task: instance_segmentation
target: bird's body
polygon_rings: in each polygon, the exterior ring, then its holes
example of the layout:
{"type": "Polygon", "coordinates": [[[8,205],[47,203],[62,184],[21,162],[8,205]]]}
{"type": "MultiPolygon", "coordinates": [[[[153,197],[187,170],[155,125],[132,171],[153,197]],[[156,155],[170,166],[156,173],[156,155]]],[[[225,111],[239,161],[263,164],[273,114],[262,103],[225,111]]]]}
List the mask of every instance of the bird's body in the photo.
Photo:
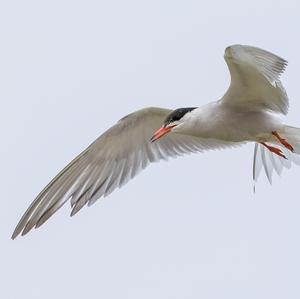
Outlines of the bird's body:
{"type": "Polygon", "coordinates": [[[280,130],[284,127],[278,117],[265,111],[249,111],[229,106],[221,100],[207,104],[192,111],[189,116],[189,121],[185,122],[179,129],[174,128],[174,132],[205,138],[212,138],[220,140],[232,142],[258,141],[270,141],[270,137],[273,140],[271,132],[280,130]],[[248,126],[250,122],[252,125],[248,126]]]}
{"type": "Polygon", "coordinates": [[[141,109],[122,118],[119,122],[104,133],[57,175],[36,198],[22,217],[13,234],[12,239],[21,233],[26,234],[34,227],[39,227],[65,203],[70,200],[72,208],[71,216],[75,214],[85,205],[91,205],[99,198],[107,196],[118,187],[122,186],[136,175],[150,163],[188,153],[201,152],[205,150],[238,146],[247,142],[255,142],[255,147],[253,169],[253,177],[256,181],[263,165],[270,183],[273,170],[280,174],[284,167],[290,167],[292,161],[299,164],[300,144],[300,129],[288,126],[279,120],[276,114],[287,114],[289,104],[288,98],[279,78],[288,63],[276,55],[261,49],[249,46],[234,45],[225,49],[225,57],[231,76],[231,82],[228,90],[221,99],[198,108],[182,108],[174,110],[153,107],[141,109]]]}

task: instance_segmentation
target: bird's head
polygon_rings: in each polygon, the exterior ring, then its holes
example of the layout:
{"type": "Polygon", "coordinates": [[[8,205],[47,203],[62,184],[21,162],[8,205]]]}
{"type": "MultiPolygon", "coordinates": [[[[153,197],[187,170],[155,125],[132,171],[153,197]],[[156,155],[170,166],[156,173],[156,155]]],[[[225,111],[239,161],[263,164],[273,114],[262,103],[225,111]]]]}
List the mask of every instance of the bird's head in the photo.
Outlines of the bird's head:
{"type": "Polygon", "coordinates": [[[192,107],[190,108],[179,108],[171,112],[166,118],[163,123],[163,125],[160,129],[156,131],[151,139],[151,143],[159,139],[165,135],[170,132],[176,127],[182,124],[188,119],[188,115],[192,110],[196,109],[196,107],[192,107]]]}

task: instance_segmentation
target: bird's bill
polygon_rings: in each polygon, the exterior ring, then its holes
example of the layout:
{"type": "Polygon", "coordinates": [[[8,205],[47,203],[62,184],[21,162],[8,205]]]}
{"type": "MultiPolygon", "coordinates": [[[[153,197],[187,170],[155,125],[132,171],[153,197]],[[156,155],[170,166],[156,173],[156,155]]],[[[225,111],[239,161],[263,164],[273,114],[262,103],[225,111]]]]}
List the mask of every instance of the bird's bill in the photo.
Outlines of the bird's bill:
{"type": "Polygon", "coordinates": [[[151,140],[151,142],[153,142],[159,139],[171,131],[176,125],[172,125],[174,126],[164,127],[162,127],[154,133],[153,137],[149,140],[151,140]]]}

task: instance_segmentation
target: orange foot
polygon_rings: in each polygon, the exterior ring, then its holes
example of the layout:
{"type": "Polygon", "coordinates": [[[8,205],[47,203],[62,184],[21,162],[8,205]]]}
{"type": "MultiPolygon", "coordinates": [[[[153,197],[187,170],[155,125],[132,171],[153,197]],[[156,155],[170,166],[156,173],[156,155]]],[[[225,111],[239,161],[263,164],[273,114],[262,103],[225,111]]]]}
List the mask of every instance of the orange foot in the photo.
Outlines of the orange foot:
{"type": "Polygon", "coordinates": [[[276,131],[273,131],[272,134],[273,135],[279,140],[279,142],[292,152],[294,152],[294,149],[292,145],[288,143],[286,139],[282,138],[276,131]]]}
{"type": "Polygon", "coordinates": [[[283,158],[287,159],[286,157],[281,150],[281,149],[265,144],[267,143],[261,142],[262,146],[263,145],[272,152],[278,155],[279,156],[283,157],[283,158]]]}

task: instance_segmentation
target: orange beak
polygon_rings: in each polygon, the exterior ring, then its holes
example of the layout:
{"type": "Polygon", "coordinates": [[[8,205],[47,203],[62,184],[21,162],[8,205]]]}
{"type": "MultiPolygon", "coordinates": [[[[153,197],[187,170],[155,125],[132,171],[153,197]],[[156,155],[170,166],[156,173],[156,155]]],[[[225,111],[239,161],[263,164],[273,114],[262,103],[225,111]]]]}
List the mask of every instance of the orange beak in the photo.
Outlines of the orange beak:
{"type": "Polygon", "coordinates": [[[173,127],[177,126],[175,125],[167,127],[162,127],[157,131],[155,132],[153,136],[150,140],[152,142],[154,142],[162,137],[171,131],[173,127]]]}

